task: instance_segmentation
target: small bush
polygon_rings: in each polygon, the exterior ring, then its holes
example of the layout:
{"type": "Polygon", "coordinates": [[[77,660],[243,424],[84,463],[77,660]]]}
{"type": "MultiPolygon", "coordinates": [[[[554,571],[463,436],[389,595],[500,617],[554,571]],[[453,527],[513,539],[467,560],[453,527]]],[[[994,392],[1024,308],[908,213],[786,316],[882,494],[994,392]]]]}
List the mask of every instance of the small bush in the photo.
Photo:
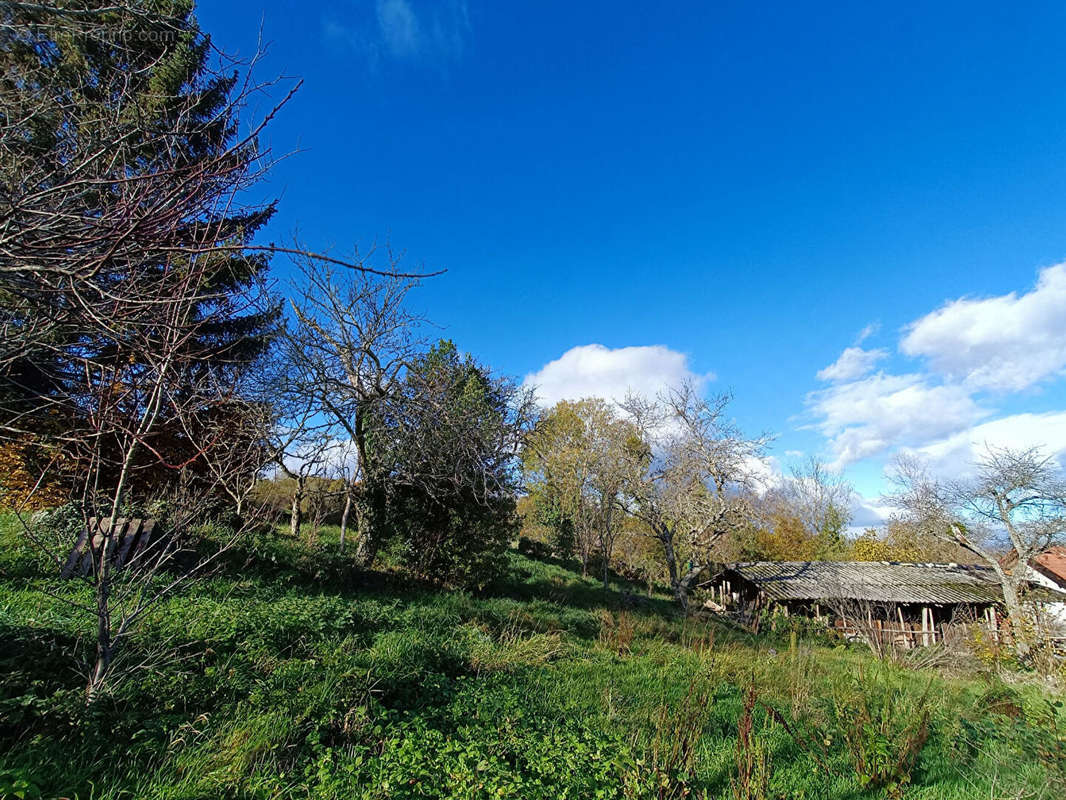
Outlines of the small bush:
{"type": "Polygon", "coordinates": [[[552,548],[548,543],[540,541],[524,536],[520,536],[518,540],[518,552],[531,557],[541,559],[546,559],[552,556],[552,548]]]}

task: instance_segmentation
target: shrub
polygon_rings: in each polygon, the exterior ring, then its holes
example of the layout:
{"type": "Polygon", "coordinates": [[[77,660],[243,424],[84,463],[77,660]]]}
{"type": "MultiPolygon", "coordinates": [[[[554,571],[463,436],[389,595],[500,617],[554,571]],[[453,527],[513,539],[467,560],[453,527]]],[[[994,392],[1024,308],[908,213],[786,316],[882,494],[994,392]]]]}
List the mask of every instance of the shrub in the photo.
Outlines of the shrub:
{"type": "Polygon", "coordinates": [[[546,559],[552,556],[552,549],[550,545],[544,542],[525,536],[520,536],[518,540],[518,544],[517,548],[520,553],[539,559],[546,559]]]}

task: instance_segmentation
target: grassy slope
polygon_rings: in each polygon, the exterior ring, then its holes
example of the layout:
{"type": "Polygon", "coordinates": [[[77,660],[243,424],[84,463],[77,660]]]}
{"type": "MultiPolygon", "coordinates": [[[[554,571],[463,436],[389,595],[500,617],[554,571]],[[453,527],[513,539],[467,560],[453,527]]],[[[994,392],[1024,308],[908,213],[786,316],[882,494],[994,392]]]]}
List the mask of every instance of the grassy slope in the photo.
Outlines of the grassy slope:
{"type": "MultiPolygon", "coordinates": [[[[907,798],[943,798],[1057,796],[1031,748],[1032,729],[990,711],[989,683],[877,665],[861,650],[804,642],[792,653],[787,638],[754,638],[714,623],[679,620],[664,597],[621,613],[621,584],[610,593],[562,566],[512,555],[510,576],[480,595],[410,586],[400,575],[356,575],[346,563],[280,540],[256,544],[254,565],[215,577],[155,610],[129,654],[137,660],[174,649],[181,655],[139,672],[88,714],[81,705],[81,681],[70,654],[85,652],[92,623],[43,590],[74,597],[85,590],[47,578],[7,522],[0,524],[0,785],[20,778],[33,784],[43,796],[114,797],[655,797],[655,784],[697,796],[732,797],[738,720],[748,686],[791,719],[794,733],[823,743],[802,748],[781,725],[756,712],[754,736],[771,760],[770,797],[877,798],[882,791],[862,789],[844,743],[845,727],[832,699],[849,693],[859,677],[869,703],[894,702],[892,721],[908,718],[931,680],[932,737],[920,756],[907,798]],[[691,734],[695,744],[690,760],[677,759],[670,744],[691,734]]],[[[1034,689],[1013,698],[1030,707],[1040,702],[1034,689]]]]}

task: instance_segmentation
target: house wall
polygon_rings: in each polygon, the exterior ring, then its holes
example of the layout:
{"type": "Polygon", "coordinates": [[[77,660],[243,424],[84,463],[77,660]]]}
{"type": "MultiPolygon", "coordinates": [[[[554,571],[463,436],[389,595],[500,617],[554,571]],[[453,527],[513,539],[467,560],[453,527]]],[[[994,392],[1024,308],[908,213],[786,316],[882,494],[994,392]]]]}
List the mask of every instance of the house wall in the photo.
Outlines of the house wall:
{"type": "MultiPolygon", "coordinates": [[[[1058,626],[1066,627],[1066,603],[1043,603],[1041,607],[1042,614],[1046,620],[1058,626]]],[[[1027,579],[1038,585],[1053,589],[1062,590],[1066,589],[1063,585],[1037,570],[1027,566],[1027,579]]]]}

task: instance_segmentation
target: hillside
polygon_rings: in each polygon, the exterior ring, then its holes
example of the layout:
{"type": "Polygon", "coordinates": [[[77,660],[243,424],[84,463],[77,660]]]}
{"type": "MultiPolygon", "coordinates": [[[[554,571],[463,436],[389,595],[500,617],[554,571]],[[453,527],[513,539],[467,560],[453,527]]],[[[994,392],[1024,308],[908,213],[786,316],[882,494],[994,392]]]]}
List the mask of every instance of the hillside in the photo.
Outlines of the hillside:
{"type": "Polygon", "coordinates": [[[73,668],[91,640],[90,622],[65,601],[88,595],[86,588],[52,579],[6,521],[0,555],[0,792],[22,797],[140,798],[289,797],[340,798],[879,797],[902,793],[907,798],[1060,797],[1064,778],[1052,765],[1062,754],[1064,725],[1045,716],[1042,692],[1032,686],[1010,687],[985,671],[938,670],[877,663],[860,649],[785,630],[756,637],[717,621],[682,620],[667,599],[616,580],[610,592],[562,564],[510,553],[507,577],[477,595],[419,585],[397,570],[361,574],[326,541],[313,548],[283,537],[269,537],[232,556],[222,572],[154,608],[125,656],[125,668],[138,664],[105,700],[85,711],[82,678],[73,668]],[[865,789],[856,754],[891,771],[912,734],[920,739],[923,707],[929,710],[927,742],[916,756],[911,784],[891,778],[865,789]]]}

